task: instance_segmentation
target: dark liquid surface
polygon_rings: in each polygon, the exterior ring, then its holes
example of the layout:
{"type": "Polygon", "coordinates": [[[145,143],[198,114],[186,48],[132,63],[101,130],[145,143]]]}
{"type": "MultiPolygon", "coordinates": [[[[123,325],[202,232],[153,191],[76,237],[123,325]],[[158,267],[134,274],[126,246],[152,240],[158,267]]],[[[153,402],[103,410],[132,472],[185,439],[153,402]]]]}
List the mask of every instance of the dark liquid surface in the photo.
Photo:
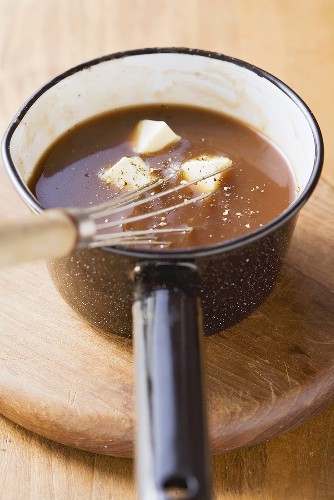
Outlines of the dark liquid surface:
{"type": "MultiPolygon", "coordinates": [[[[138,156],[133,151],[129,139],[137,123],[144,119],[163,120],[182,138],[180,142],[164,150],[151,155],[140,155],[159,177],[170,172],[175,165],[200,155],[211,155],[228,156],[233,162],[233,167],[224,176],[219,188],[206,200],[131,225],[123,225],[124,229],[149,229],[153,227],[180,228],[190,225],[195,229],[191,232],[160,237],[170,241],[169,249],[207,246],[238,237],[260,227],[276,217],[288,207],[295,197],[295,185],[290,168],[282,155],[268,140],[242,123],[220,114],[194,108],[171,106],[149,106],[123,110],[98,117],[76,127],[56,142],[42,158],[30,183],[30,188],[44,207],[82,207],[95,205],[117,195],[118,189],[104,183],[99,179],[98,174],[104,168],[114,164],[124,156],[138,156]]],[[[170,197],[162,198],[153,204],[128,210],[127,214],[136,215],[179,202],[180,192],[170,197]]],[[[179,183],[180,177],[170,180],[165,188],[179,183]]],[[[192,192],[188,187],[182,193],[189,196],[192,192]]]]}

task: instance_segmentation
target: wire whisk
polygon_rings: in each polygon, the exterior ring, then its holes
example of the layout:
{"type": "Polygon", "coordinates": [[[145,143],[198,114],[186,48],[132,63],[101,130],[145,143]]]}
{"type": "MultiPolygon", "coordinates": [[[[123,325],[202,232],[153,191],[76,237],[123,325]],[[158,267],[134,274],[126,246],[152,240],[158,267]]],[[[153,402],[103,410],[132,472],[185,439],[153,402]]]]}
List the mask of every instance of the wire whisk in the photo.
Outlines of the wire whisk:
{"type": "Polygon", "coordinates": [[[168,246],[170,241],[159,239],[163,235],[192,232],[193,228],[189,226],[181,227],[124,230],[123,226],[134,223],[179,209],[187,205],[197,203],[210,196],[211,192],[204,193],[194,196],[181,196],[181,200],[174,204],[136,215],[124,216],[124,212],[134,209],[140,205],[152,203],[166,196],[174,194],[230,168],[226,166],[222,168],[186,183],[181,183],[164,190],[156,190],[174,177],[175,173],[157,179],[136,190],[119,194],[104,203],[86,208],[67,208],[45,210],[39,215],[24,221],[7,223],[0,227],[0,265],[3,266],[38,259],[51,259],[63,256],[80,249],[108,246],[159,245],[168,246]]]}

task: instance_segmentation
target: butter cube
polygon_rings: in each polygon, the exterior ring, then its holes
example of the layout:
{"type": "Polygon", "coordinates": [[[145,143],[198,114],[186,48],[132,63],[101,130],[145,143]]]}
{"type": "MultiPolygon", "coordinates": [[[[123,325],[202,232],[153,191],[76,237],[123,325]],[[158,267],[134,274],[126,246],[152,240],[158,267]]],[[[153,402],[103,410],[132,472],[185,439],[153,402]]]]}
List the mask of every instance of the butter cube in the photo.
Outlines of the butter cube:
{"type": "Polygon", "coordinates": [[[146,120],[141,120],[137,125],[134,131],[133,138],[133,150],[140,154],[149,154],[154,153],[163,149],[170,145],[180,141],[181,137],[175,134],[169,126],[164,121],[146,120]]]}
{"type": "MultiPolygon", "coordinates": [[[[181,170],[184,179],[188,182],[190,182],[201,177],[209,174],[213,174],[222,168],[226,169],[232,165],[232,161],[228,157],[212,156],[204,155],[187,161],[181,165],[181,170]]],[[[221,180],[224,174],[224,170],[201,181],[192,185],[195,190],[204,193],[208,193],[213,192],[218,189],[221,180]]]]}
{"type": "Polygon", "coordinates": [[[99,178],[104,182],[108,184],[112,184],[118,188],[130,190],[139,188],[150,183],[154,178],[148,165],[138,156],[132,157],[123,157],[115,164],[109,167],[98,174],[99,178]]]}

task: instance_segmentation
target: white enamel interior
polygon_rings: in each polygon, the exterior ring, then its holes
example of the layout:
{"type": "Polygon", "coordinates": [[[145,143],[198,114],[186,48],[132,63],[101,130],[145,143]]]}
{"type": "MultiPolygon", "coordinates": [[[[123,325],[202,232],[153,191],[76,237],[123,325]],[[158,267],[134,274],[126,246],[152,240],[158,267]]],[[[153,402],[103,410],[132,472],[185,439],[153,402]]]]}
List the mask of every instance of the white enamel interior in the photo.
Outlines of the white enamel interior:
{"type": "Polygon", "coordinates": [[[299,107],[283,92],[268,80],[247,69],[236,64],[193,54],[153,53],[132,56],[101,62],[86,69],[81,70],[63,79],[42,94],[31,107],[13,134],[10,146],[10,151],[15,165],[24,181],[28,180],[37,162],[48,147],[61,135],[74,125],[93,116],[114,109],[149,103],[169,103],[194,105],[221,112],[242,120],[268,137],[285,155],[293,170],[301,193],[304,189],[312,173],[315,155],[315,146],[313,134],[307,119],[299,107]]]}

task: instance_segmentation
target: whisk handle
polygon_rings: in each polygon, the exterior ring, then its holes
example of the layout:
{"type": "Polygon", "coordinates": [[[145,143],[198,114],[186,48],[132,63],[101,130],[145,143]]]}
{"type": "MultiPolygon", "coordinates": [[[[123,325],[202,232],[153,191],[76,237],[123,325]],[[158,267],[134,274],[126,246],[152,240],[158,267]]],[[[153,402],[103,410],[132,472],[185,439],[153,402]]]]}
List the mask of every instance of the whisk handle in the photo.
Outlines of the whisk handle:
{"type": "Polygon", "coordinates": [[[40,215],[16,222],[10,222],[0,225],[0,267],[6,266],[34,260],[43,259],[48,260],[68,254],[75,248],[77,240],[77,228],[75,222],[65,211],[56,209],[52,210],[47,210],[40,215]]]}
{"type": "Polygon", "coordinates": [[[173,263],[153,262],[140,264],[135,271],[135,299],[133,307],[136,378],[137,433],[136,452],[136,468],[140,500],[166,500],[177,496],[176,490],[182,490],[181,498],[188,498],[194,500],[211,500],[210,469],[208,448],[204,390],[202,375],[201,346],[202,328],[200,301],[198,295],[198,272],[196,266],[190,263],[173,263]]]}

